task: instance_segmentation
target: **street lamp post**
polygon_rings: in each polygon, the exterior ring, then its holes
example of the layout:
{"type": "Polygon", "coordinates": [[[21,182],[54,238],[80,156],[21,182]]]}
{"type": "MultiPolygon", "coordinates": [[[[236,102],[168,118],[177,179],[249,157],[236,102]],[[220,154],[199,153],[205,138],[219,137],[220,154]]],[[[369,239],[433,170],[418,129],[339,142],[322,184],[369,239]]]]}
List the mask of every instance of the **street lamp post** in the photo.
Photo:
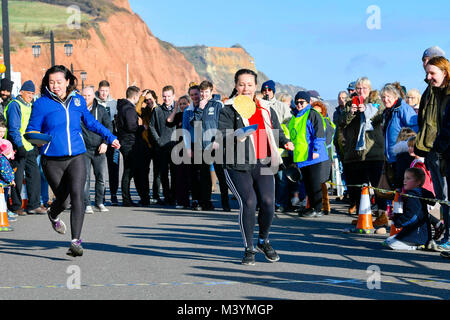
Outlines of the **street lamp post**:
{"type": "Polygon", "coordinates": [[[54,39],[54,35],[53,31],[50,31],[50,41],[48,42],[38,42],[34,43],[32,47],[33,51],[33,55],[36,59],[40,56],[41,52],[41,44],[50,44],[51,50],[51,65],[52,67],[56,65],[55,58],[55,44],[60,43],[64,43],[64,48],[66,56],[70,57],[72,55],[73,51],[73,45],[68,41],[55,41],[54,39]]]}
{"type": "Polygon", "coordinates": [[[2,25],[3,41],[3,45],[4,63],[6,67],[6,71],[5,76],[7,79],[11,80],[11,72],[10,49],[10,39],[9,22],[8,1],[6,0],[2,0],[2,25]]]}

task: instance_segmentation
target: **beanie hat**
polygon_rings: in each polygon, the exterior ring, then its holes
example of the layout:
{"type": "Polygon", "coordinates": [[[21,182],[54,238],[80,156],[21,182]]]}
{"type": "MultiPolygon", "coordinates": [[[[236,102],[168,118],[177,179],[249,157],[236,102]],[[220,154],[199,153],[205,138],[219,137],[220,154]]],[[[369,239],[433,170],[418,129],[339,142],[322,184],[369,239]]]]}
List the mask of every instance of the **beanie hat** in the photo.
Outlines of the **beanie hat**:
{"type": "Polygon", "coordinates": [[[311,101],[311,97],[309,93],[305,91],[299,91],[296,95],[294,101],[295,104],[297,100],[302,99],[306,100],[308,103],[309,105],[311,101]]]}
{"type": "Polygon", "coordinates": [[[441,56],[445,57],[445,53],[442,49],[437,46],[433,46],[425,50],[423,54],[422,60],[427,57],[430,58],[432,58],[436,56],[441,56]]]}
{"type": "Polygon", "coordinates": [[[14,82],[9,80],[10,79],[5,78],[1,80],[0,89],[1,91],[5,90],[11,92],[14,82]]]}
{"type": "Polygon", "coordinates": [[[25,82],[24,82],[20,90],[20,91],[35,92],[35,87],[34,83],[30,80],[29,80],[25,82]]]}
{"type": "Polygon", "coordinates": [[[274,94],[276,93],[275,86],[275,82],[271,80],[269,80],[267,81],[262,84],[261,91],[263,91],[263,89],[268,88],[272,90],[274,94]]]}
{"type": "Polygon", "coordinates": [[[13,147],[10,141],[5,139],[1,139],[0,142],[0,151],[3,155],[9,159],[12,159],[13,161],[14,157],[14,152],[13,147]],[[11,157],[11,158],[8,158],[8,155],[9,155],[12,154],[11,157]]]}

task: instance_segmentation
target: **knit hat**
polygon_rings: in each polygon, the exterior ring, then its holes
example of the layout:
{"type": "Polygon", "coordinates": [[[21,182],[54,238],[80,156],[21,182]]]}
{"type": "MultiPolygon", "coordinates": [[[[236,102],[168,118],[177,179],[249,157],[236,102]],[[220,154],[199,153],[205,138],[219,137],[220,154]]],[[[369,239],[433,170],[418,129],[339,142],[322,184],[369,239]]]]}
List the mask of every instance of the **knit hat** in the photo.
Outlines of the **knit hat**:
{"type": "Polygon", "coordinates": [[[20,90],[20,91],[35,92],[35,87],[34,83],[30,80],[29,80],[25,82],[24,82],[20,90]]]}
{"type": "Polygon", "coordinates": [[[441,56],[445,57],[445,53],[442,49],[437,46],[433,46],[425,50],[423,54],[422,60],[427,57],[430,58],[436,57],[437,56],[441,56]]]}
{"type": "Polygon", "coordinates": [[[5,90],[11,92],[14,82],[9,80],[10,79],[5,78],[1,80],[0,89],[1,91],[5,90]]]}
{"type": "Polygon", "coordinates": [[[275,82],[271,80],[269,80],[267,81],[262,84],[261,91],[263,91],[263,89],[267,88],[272,90],[274,94],[276,93],[275,86],[275,82]]]}
{"type": "Polygon", "coordinates": [[[299,91],[296,95],[294,101],[294,103],[300,99],[302,99],[306,100],[310,105],[311,100],[311,96],[308,92],[304,91],[299,91]]]}
{"type": "Polygon", "coordinates": [[[10,160],[14,160],[14,150],[12,145],[10,141],[5,139],[1,139],[0,142],[0,152],[10,160]],[[8,158],[8,156],[9,155],[12,157],[8,158]]]}

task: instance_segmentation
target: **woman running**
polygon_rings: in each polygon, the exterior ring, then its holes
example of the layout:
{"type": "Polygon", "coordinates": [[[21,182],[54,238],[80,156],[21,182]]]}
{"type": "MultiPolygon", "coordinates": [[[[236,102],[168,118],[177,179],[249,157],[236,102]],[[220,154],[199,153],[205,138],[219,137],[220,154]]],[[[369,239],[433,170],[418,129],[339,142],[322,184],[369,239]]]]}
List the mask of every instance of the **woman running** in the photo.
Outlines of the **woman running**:
{"type": "Polygon", "coordinates": [[[83,250],[80,237],[85,211],[83,198],[86,175],[86,168],[83,154],[87,151],[82,137],[81,121],[90,130],[101,135],[114,149],[120,149],[120,144],[116,137],[96,120],[88,110],[84,98],[78,94],[76,88],[79,80],[66,67],[59,65],[51,68],[46,72],[41,85],[41,96],[34,104],[26,132],[40,132],[51,136],[52,140],[48,144],[41,146],[42,164],[44,173],[54,193],[56,198],[48,211],[48,215],[54,230],[63,235],[66,230],[65,224],[58,216],[65,209],[64,202],[69,195],[71,200],[71,225],[72,241],[67,254],[74,257],[83,255],[83,250]]]}
{"type": "Polygon", "coordinates": [[[279,146],[292,151],[295,147],[285,136],[274,110],[266,106],[266,102],[255,98],[257,79],[256,73],[247,69],[241,69],[235,75],[235,82],[236,96],[226,101],[224,107],[220,113],[218,126],[224,137],[229,138],[228,134],[242,128],[257,124],[257,131],[246,137],[240,138],[231,136],[234,140],[233,144],[224,143],[226,160],[224,164],[225,174],[228,185],[238,200],[240,208],[239,222],[245,248],[245,254],[241,264],[254,265],[256,252],[253,245],[253,238],[255,223],[255,218],[257,203],[259,207],[258,221],[259,229],[259,235],[256,248],[265,254],[266,259],[272,262],[277,262],[280,258],[269,242],[268,237],[274,214],[275,206],[274,202],[275,196],[274,174],[278,171],[278,166],[282,161],[278,150],[279,146]],[[240,96],[248,96],[256,105],[256,112],[243,112],[237,102],[240,96]],[[278,141],[274,138],[279,135],[278,141]],[[271,172],[273,168],[275,168],[275,172],[271,172]]]}

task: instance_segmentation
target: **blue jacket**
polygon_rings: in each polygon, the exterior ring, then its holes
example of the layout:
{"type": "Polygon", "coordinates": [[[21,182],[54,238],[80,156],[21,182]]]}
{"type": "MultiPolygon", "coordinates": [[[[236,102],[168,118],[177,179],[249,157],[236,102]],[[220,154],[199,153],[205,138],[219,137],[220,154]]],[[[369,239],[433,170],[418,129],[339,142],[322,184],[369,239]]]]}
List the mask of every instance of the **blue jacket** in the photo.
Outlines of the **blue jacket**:
{"type": "Polygon", "coordinates": [[[47,144],[40,148],[40,154],[52,157],[75,156],[86,152],[86,148],[83,137],[81,122],[83,122],[86,128],[100,135],[109,145],[117,138],[106,128],[97,121],[87,108],[85,99],[74,91],[68,96],[65,102],[63,102],[46,88],[46,93],[34,103],[29,123],[26,132],[40,132],[52,136],[52,140],[47,144]]]}
{"type": "Polygon", "coordinates": [[[14,181],[15,175],[12,167],[9,160],[2,154],[0,154],[0,186],[4,187],[9,185],[14,181]]]}
{"type": "Polygon", "coordinates": [[[199,142],[202,138],[202,148],[205,149],[213,142],[217,131],[218,131],[218,123],[220,111],[223,107],[223,102],[215,100],[210,100],[202,110],[191,105],[183,111],[183,129],[186,130],[183,136],[184,138],[185,147],[190,149],[193,142],[199,142]],[[201,137],[195,137],[194,123],[197,121],[201,121],[201,137]],[[187,135],[188,131],[191,136],[187,135]]]}
{"type": "Polygon", "coordinates": [[[20,132],[21,127],[22,123],[21,106],[14,100],[19,99],[23,103],[31,108],[32,106],[24,101],[21,96],[16,97],[9,105],[6,113],[8,132],[7,131],[8,138],[13,144],[14,146],[18,148],[23,146],[22,138],[22,134],[20,132]]]}
{"type": "Polygon", "coordinates": [[[396,104],[392,108],[392,115],[390,120],[386,119],[388,109],[385,110],[384,115],[385,122],[384,126],[385,140],[385,153],[388,163],[392,163],[396,161],[396,155],[393,150],[394,147],[397,142],[398,135],[402,128],[409,127],[417,133],[418,131],[418,117],[416,113],[413,108],[406,103],[406,102],[399,98],[396,104]]]}
{"type": "Polygon", "coordinates": [[[329,160],[329,158],[326,146],[326,137],[324,128],[323,124],[323,120],[320,114],[308,105],[307,107],[298,112],[296,108],[294,111],[294,117],[300,117],[305,114],[309,110],[311,110],[307,121],[306,134],[306,140],[309,146],[308,159],[305,161],[297,163],[297,166],[300,168],[312,165],[329,160]],[[319,157],[316,159],[312,159],[313,153],[318,153],[319,157]]]}
{"type": "MultiPolygon", "coordinates": [[[[428,210],[427,205],[434,205],[434,202],[410,197],[402,197],[403,203],[403,214],[394,214],[393,221],[394,225],[398,228],[403,228],[396,236],[397,239],[404,242],[410,242],[419,245],[423,245],[427,243],[429,239],[429,228],[430,228],[428,216],[428,210]]],[[[406,194],[417,197],[421,197],[425,198],[434,199],[434,195],[426,189],[419,187],[406,192],[406,194]]]]}

